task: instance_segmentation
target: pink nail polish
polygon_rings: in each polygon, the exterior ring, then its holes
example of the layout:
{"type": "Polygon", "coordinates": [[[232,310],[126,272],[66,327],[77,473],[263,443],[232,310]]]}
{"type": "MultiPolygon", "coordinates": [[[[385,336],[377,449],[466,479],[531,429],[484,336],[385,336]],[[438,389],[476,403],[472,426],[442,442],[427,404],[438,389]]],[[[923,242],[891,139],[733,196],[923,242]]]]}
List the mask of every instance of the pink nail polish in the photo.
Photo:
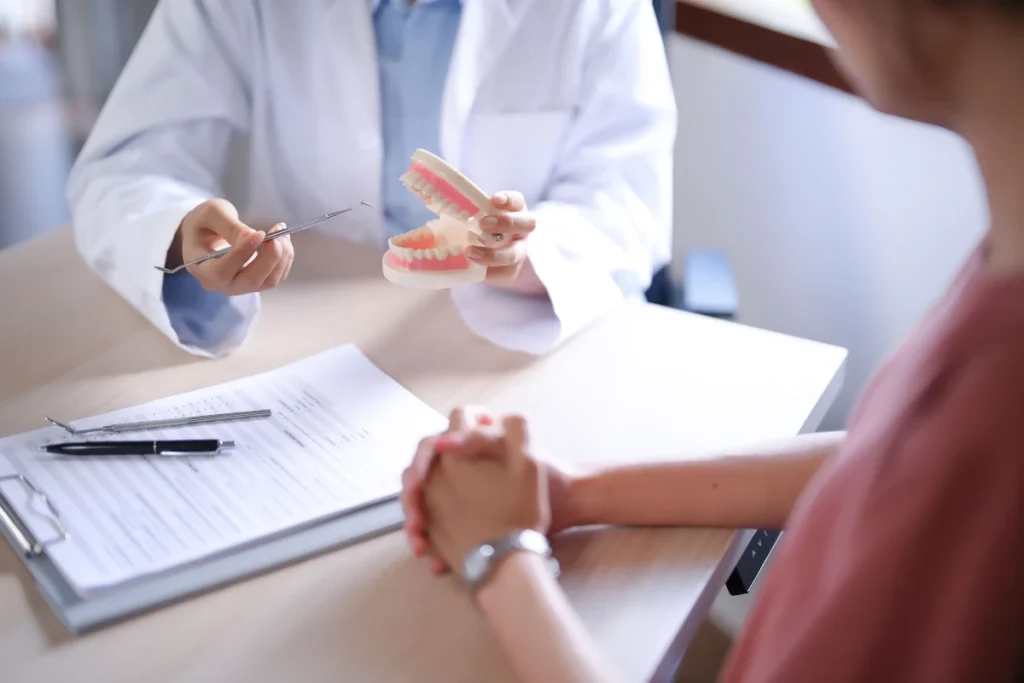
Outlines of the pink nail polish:
{"type": "Polygon", "coordinates": [[[436,446],[437,451],[454,448],[461,446],[463,441],[460,437],[452,435],[453,436],[444,436],[438,439],[436,446]]]}

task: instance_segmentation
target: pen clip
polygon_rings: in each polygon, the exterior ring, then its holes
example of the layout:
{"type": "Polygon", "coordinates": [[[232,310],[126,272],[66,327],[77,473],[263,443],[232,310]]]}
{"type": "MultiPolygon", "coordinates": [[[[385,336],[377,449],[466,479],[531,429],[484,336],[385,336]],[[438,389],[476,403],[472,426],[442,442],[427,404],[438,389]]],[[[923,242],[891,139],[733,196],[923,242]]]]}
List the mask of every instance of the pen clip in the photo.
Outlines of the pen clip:
{"type": "Polygon", "coordinates": [[[173,457],[192,456],[211,456],[220,454],[223,450],[235,448],[235,442],[231,440],[225,440],[219,442],[215,450],[209,451],[186,450],[178,451],[168,450],[155,452],[154,455],[159,456],[173,457]]]}

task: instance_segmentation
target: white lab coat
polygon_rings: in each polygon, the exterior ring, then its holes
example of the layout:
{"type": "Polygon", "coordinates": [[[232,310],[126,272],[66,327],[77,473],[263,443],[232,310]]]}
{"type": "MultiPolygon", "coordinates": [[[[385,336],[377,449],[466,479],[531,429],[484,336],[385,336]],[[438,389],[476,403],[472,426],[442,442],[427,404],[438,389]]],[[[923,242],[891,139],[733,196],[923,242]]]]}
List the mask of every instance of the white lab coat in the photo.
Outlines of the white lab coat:
{"type": "MultiPolygon", "coordinates": [[[[184,215],[201,201],[220,195],[220,179],[233,135],[247,136],[249,203],[240,213],[268,222],[301,220],[364,200],[380,208],[382,155],[379,84],[374,30],[369,0],[166,0],[161,2],[106,104],[72,172],[68,191],[77,246],[90,267],[179,346],[162,299],[162,274],[157,270],[184,215]]],[[[677,109],[651,0],[466,0],[443,98],[440,154],[487,191],[521,190],[539,223],[527,249],[534,268],[548,290],[550,302],[529,302],[483,284],[457,288],[451,292],[467,326],[496,343],[532,353],[547,351],[626,298],[643,295],[653,270],[669,261],[671,239],[672,160],[677,109]]],[[[355,211],[329,229],[353,241],[386,243],[385,226],[379,209],[355,211]]],[[[192,353],[216,357],[242,344],[259,310],[258,294],[231,298],[239,314],[236,329],[214,348],[184,347],[192,353]]]]}

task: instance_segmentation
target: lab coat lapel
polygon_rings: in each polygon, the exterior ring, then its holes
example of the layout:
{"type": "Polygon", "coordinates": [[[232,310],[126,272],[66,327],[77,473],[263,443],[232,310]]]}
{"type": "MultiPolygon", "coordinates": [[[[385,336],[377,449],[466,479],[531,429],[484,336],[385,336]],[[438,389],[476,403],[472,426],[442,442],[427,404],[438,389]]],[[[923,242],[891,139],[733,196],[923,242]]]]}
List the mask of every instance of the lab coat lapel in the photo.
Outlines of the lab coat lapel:
{"type": "Polygon", "coordinates": [[[462,17],[447,77],[442,109],[441,153],[452,165],[459,166],[465,127],[482,82],[489,76],[498,60],[506,49],[518,26],[533,0],[463,0],[462,17]]]}

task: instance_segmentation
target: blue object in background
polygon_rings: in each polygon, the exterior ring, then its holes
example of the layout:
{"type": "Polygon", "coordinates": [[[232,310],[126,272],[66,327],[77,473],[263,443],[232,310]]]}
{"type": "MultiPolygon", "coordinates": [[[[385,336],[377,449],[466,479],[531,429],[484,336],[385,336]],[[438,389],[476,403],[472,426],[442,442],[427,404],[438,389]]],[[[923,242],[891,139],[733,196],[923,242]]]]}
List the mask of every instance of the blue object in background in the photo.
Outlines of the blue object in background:
{"type": "Polygon", "coordinates": [[[65,186],[73,159],[73,145],[65,111],[59,65],[54,55],[42,46],[26,42],[0,46],[0,250],[68,223],[70,217],[65,197],[65,186]]]}

